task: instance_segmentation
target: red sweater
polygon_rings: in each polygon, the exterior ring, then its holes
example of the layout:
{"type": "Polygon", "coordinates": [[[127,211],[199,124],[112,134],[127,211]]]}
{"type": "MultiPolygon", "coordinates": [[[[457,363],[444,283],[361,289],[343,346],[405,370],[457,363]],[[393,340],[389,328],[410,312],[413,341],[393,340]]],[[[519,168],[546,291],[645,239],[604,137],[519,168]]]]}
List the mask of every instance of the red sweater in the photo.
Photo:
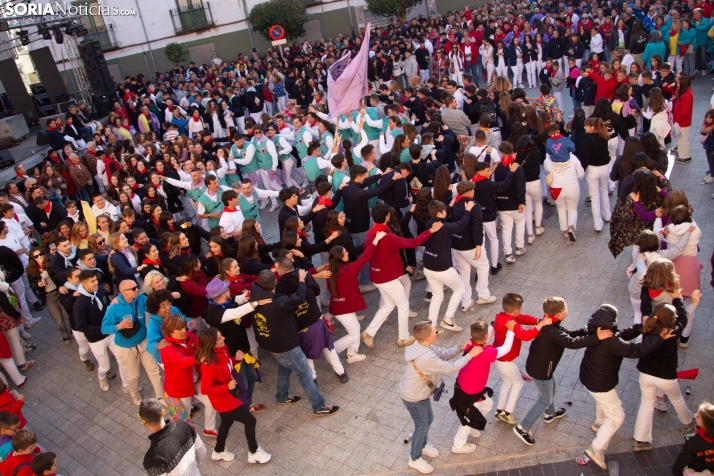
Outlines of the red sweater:
{"type": "Polygon", "coordinates": [[[206,290],[207,278],[204,272],[201,270],[194,280],[190,279],[183,280],[180,284],[182,290],[191,296],[190,300],[191,304],[189,311],[185,313],[188,317],[195,318],[199,317],[208,307],[208,300],[206,297],[206,290]]]}
{"type": "Polygon", "coordinates": [[[26,455],[18,455],[13,451],[0,465],[0,475],[29,476],[35,476],[35,474],[32,470],[31,465],[25,465],[15,473],[14,472],[17,467],[21,464],[27,462],[31,463],[35,456],[34,454],[26,455]]]}
{"type": "Polygon", "coordinates": [[[169,345],[159,350],[161,360],[164,365],[164,386],[166,394],[170,397],[175,398],[181,398],[192,397],[195,393],[193,374],[193,369],[200,373],[200,368],[194,357],[198,347],[198,339],[194,333],[187,332],[185,344],[174,339],[167,337],[169,345]]]}
{"type": "Polygon", "coordinates": [[[605,77],[593,72],[588,76],[597,84],[597,89],[595,99],[594,98],[595,104],[601,98],[605,98],[612,102],[614,98],[615,91],[618,85],[617,81],[614,77],[607,81],[603,78],[605,77]]]}
{"type": "Polygon", "coordinates": [[[230,368],[235,364],[234,360],[228,355],[228,346],[220,348],[213,348],[219,361],[218,363],[212,362],[208,364],[205,363],[201,364],[201,393],[208,396],[211,404],[217,412],[227,412],[237,408],[243,403],[239,399],[235,397],[229,392],[228,383],[232,380],[230,368]]]}
{"type": "Polygon", "coordinates": [[[338,291],[336,296],[332,288],[330,279],[327,279],[327,286],[331,296],[329,307],[329,312],[333,315],[342,315],[362,311],[367,307],[363,297],[359,289],[359,285],[357,276],[365,264],[371,259],[377,248],[370,242],[366,243],[363,252],[355,262],[340,266],[335,281],[336,287],[338,291]]]}
{"type": "Polygon", "coordinates": [[[371,242],[378,231],[387,231],[386,236],[381,239],[370,262],[370,278],[373,283],[380,284],[386,283],[397,279],[405,274],[403,265],[399,251],[402,248],[414,248],[421,245],[428,240],[431,235],[429,230],[425,231],[413,239],[409,239],[400,237],[390,231],[376,226],[367,231],[365,243],[371,242]]]}
{"type": "Polygon", "coordinates": [[[689,127],[692,123],[693,107],[694,97],[691,88],[674,102],[672,113],[673,111],[673,121],[681,127],[689,127]]]}
{"type": "Polygon", "coordinates": [[[243,294],[244,291],[249,290],[253,282],[257,280],[257,276],[242,274],[238,274],[240,275],[234,278],[229,276],[229,289],[232,297],[235,297],[239,295],[243,294]]]}
{"type": "Polygon", "coordinates": [[[529,341],[535,338],[539,333],[538,327],[533,327],[526,330],[520,325],[530,325],[535,326],[538,322],[536,317],[522,314],[516,317],[510,315],[500,311],[496,316],[495,321],[493,325],[495,333],[493,346],[498,347],[502,346],[505,340],[507,332],[506,323],[514,319],[517,322],[513,330],[515,337],[510,351],[498,360],[504,362],[509,362],[514,360],[519,356],[521,348],[522,341],[529,341]]]}
{"type": "Polygon", "coordinates": [[[20,429],[24,428],[26,424],[26,420],[22,413],[22,408],[24,405],[24,400],[16,400],[9,390],[6,390],[0,394],[0,411],[6,411],[15,415],[19,417],[20,421],[20,429]]]}

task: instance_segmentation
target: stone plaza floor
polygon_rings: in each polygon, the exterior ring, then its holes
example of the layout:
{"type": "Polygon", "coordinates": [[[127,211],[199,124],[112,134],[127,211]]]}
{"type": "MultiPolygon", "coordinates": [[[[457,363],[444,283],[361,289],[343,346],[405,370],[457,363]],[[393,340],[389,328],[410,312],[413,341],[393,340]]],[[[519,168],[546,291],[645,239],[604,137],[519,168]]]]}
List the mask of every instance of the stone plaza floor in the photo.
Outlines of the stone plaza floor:
{"type": "MultiPolygon", "coordinates": [[[[287,406],[275,406],[276,361],[264,351],[261,355],[263,383],[256,386],[254,401],[268,405],[266,412],[256,415],[258,443],[274,456],[267,465],[249,465],[242,425],[234,424],[225,448],[238,456],[231,462],[216,462],[209,460],[215,439],[203,438],[210,455],[200,468],[203,475],[279,475],[416,474],[408,468],[409,446],[402,441],[414,427],[399,397],[398,385],[405,369],[404,350],[397,347],[396,311],[375,338],[376,350],[360,347],[367,360],[345,366],[351,381],[343,385],[324,361],[317,362],[318,386],[328,403],[341,406],[341,412],[330,418],[313,417],[308,402],[287,406]]],[[[31,356],[38,364],[28,372],[24,413],[41,446],[58,454],[59,473],[68,476],[127,476],[143,474],[142,459],[149,445],[148,432],[139,422],[137,408],[121,390],[118,377],[107,393],[100,391],[95,372],[87,372],[80,363],[75,342],[65,347],[51,319],[43,310],[44,320],[31,330],[37,349],[31,356]]],[[[503,270],[491,279],[490,290],[499,300],[490,306],[479,306],[467,314],[457,312],[456,321],[465,331],[438,336],[436,345],[449,346],[465,342],[469,323],[480,317],[490,322],[500,309],[500,299],[507,292],[517,292],[525,298],[524,313],[542,316],[542,299],[554,294],[566,297],[570,314],[563,325],[571,330],[582,326],[601,303],[611,303],[620,310],[620,326],[633,323],[625,273],[631,255],[628,249],[615,260],[607,249],[608,226],[600,233],[595,233],[584,181],[581,185],[577,242],[572,244],[559,233],[556,208],[546,207],[543,225],[546,230],[514,264],[503,264],[503,270]]],[[[452,455],[450,449],[459,421],[448,405],[449,395],[433,405],[435,417],[428,439],[442,452],[440,457],[431,461],[439,475],[493,474],[504,475],[575,475],[602,474],[593,463],[582,469],[573,462],[595,436],[590,428],[595,416],[595,404],[577,378],[583,351],[566,351],[555,375],[558,385],[554,402],[567,409],[567,416],[548,426],[539,421],[533,428],[537,444],[529,448],[514,436],[511,425],[490,419],[485,433],[475,441],[478,450],[468,455],[452,455]]],[[[710,346],[714,336],[710,257],[712,252],[714,228],[714,186],[701,184],[708,166],[697,134],[711,97],[711,76],[694,80],[695,105],[691,137],[693,161],[685,165],[673,164],[669,172],[674,188],[684,189],[695,212],[694,217],[703,232],[699,257],[702,264],[702,300],[698,310],[690,347],[679,351],[680,369],[700,368],[698,380],[681,382],[692,389],[686,400],[693,411],[702,400],[713,398],[714,362],[710,346]]],[[[620,371],[618,390],[628,417],[610,444],[609,454],[622,453],[621,476],[669,474],[669,466],[684,438],[674,411],[654,416],[654,450],[644,455],[627,456],[631,448],[634,422],[640,398],[636,360],[625,360],[620,371]]],[[[411,309],[418,311],[420,319],[426,319],[428,306],[423,300],[425,280],[412,285],[411,309]]],[[[261,212],[264,235],[269,243],[277,239],[277,212],[270,213],[261,212]]],[[[521,419],[536,397],[533,385],[526,383],[514,415],[521,419]]],[[[364,313],[370,320],[378,307],[379,293],[365,294],[368,308],[364,313]]],[[[488,385],[498,392],[499,374],[493,369],[488,385]]],[[[529,345],[525,343],[517,363],[523,369],[529,345]]],[[[304,395],[295,377],[291,387],[293,394],[304,395]]],[[[143,375],[144,396],[150,396],[151,384],[143,375]]],[[[571,101],[565,91],[566,117],[572,113],[571,101]]],[[[346,331],[335,320],[335,338],[346,331]]],[[[454,376],[446,376],[447,389],[453,388],[454,376]]],[[[196,417],[197,428],[203,429],[203,415],[196,417]]]]}

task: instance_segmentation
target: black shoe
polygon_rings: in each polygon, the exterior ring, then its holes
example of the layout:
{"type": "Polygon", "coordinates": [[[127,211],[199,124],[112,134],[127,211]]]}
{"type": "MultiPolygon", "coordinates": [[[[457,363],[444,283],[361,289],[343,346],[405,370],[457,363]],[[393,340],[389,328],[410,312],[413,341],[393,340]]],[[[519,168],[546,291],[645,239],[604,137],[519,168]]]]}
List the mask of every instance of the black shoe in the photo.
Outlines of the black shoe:
{"type": "Polygon", "coordinates": [[[107,371],[105,378],[108,380],[112,380],[116,378],[116,374],[115,373],[111,371],[107,371]]]}
{"type": "Polygon", "coordinates": [[[531,434],[531,432],[523,430],[520,425],[513,426],[513,431],[526,445],[533,446],[535,443],[535,441],[531,434]]]}
{"type": "Polygon", "coordinates": [[[683,348],[687,348],[689,346],[688,342],[690,337],[688,337],[680,336],[679,342],[679,346],[683,348]]]}
{"type": "Polygon", "coordinates": [[[424,302],[429,303],[431,302],[432,297],[432,293],[430,292],[426,292],[424,299],[424,302]]]}
{"type": "Polygon", "coordinates": [[[569,230],[568,233],[568,235],[570,242],[576,242],[576,239],[575,235],[574,230],[569,230]]]}
{"type": "Polygon", "coordinates": [[[191,407],[190,414],[191,418],[193,418],[193,417],[201,412],[200,408],[197,406],[195,405],[191,407]]]}
{"type": "Polygon", "coordinates": [[[336,414],[339,410],[339,406],[327,405],[323,405],[323,406],[320,410],[312,412],[317,416],[330,416],[336,414]]]}
{"type": "Polygon", "coordinates": [[[288,396],[286,400],[281,402],[278,402],[277,405],[287,405],[296,403],[301,402],[302,398],[298,396],[288,396]]]}
{"type": "Polygon", "coordinates": [[[339,374],[337,375],[339,379],[340,377],[341,383],[345,384],[345,383],[349,382],[349,378],[346,373],[344,373],[340,375],[339,374]]]}
{"type": "Polygon", "coordinates": [[[677,158],[676,161],[678,163],[687,163],[691,162],[692,159],[690,158],[677,158]]]}
{"type": "Polygon", "coordinates": [[[552,415],[544,415],[543,419],[545,423],[551,423],[557,419],[559,419],[565,416],[567,412],[565,408],[557,408],[554,414],[552,415]]]}
{"type": "Polygon", "coordinates": [[[491,267],[491,274],[492,276],[498,274],[502,268],[502,264],[500,263],[498,263],[496,267],[491,267]]]}
{"type": "Polygon", "coordinates": [[[40,301],[36,301],[33,305],[33,309],[36,311],[41,311],[45,308],[38,302],[40,301]]]}

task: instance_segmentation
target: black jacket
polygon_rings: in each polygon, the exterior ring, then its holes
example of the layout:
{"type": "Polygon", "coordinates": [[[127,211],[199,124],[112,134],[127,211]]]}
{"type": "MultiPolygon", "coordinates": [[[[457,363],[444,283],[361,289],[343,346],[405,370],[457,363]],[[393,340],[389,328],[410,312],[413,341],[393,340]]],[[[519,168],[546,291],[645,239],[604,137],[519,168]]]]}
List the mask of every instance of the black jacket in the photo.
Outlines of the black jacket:
{"type": "Polygon", "coordinates": [[[343,201],[346,218],[346,227],[351,234],[367,232],[370,226],[370,211],[367,202],[370,198],[375,197],[383,193],[392,186],[395,181],[391,179],[380,184],[376,187],[371,189],[366,189],[366,187],[379,181],[383,175],[378,174],[366,178],[361,185],[351,180],[342,190],[343,201]]]}
{"type": "MultiPolygon", "coordinates": [[[[303,223],[306,224],[312,221],[315,215],[311,210],[307,215],[299,216],[297,206],[293,209],[285,205],[283,205],[279,212],[278,218],[279,232],[279,238],[282,239],[285,224],[288,219],[293,216],[298,216],[303,223]]],[[[315,206],[313,203],[313,207],[315,206]]]]}
{"type": "Polygon", "coordinates": [[[98,342],[107,337],[101,331],[102,321],[110,302],[106,292],[100,286],[96,294],[97,298],[97,299],[91,299],[87,296],[80,294],[76,299],[72,311],[73,322],[70,321],[71,327],[79,332],[83,332],[85,336],[90,343],[98,342]],[[98,298],[102,304],[102,309],[100,310],[97,303],[98,298]]]}
{"type": "Polygon", "coordinates": [[[712,469],[712,454],[714,454],[714,442],[706,439],[696,432],[695,434],[686,436],[684,446],[677,458],[672,468],[672,474],[676,476],[683,476],[684,468],[688,467],[694,471],[701,472],[707,469],[712,469]]]}
{"type": "Polygon", "coordinates": [[[410,193],[409,187],[405,178],[397,180],[392,180],[393,172],[388,173],[390,174],[383,175],[380,181],[381,183],[388,182],[393,182],[393,186],[387,188],[378,196],[383,202],[396,210],[399,218],[403,216],[401,209],[410,205],[409,199],[410,193]]]}
{"type": "MultiPolygon", "coordinates": [[[[63,278],[65,271],[68,267],[66,263],[65,257],[58,251],[50,255],[50,270],[54,276],[63,278]]],[[[70,266],[77,266],[78,260],[76,253],[75,252],[75,256],[69,260],[70,266]]]]}
{"type": "Polygon", "coordinates": [[[291,350],[299,346],[298,327],[294,312],[304,303],[307,291],[304,283],[298,284],[295,295],[289,296],[279,295],[261,288],[254,282],[250,289],[251,300],[256,301],[266,299],[272,299],[271,303],[257,307],[252,317],[256,340],[260,347],[270,352],[277,353],[283,353],[291,350]]]}
{"type": "Polygon", "coordinates": [[[334,194],[331,200],[332,201],[332,205],[315,213],[312,220],[313,224],[313,231],[315,244],[321,242],[326,238],[324,235],[324,231],[327,221],[327,216],[330,210],[332,210],[338,206],[342,198],[342,192],[339,188],[334,194]]]}
{"type": "Polygon", "coordinates": [[[520,169],[522,169],[525,176],[526,183],[540,180],[540,164],[541,154],[540,150],[537,146],[530,149],[523,149],[517,153],[515,162],[521,165],[520,169]]]}
{"type": "Polygon", "coordinates": [[[588,77],[580,77],[579,82],[576,80],[575,96],[576,100],[582,103],[586,106],[594,106],[596,101],[594,101],[597,91],[597,87],[594,81],[588,77]]]}
{"type": "Polygon", "coordinates": [[[428,230],[434,222],[440,221],[444,222],[442,229],[432,235],[425,243],[425,249],[423,255],[423,260],[424,268],[436,272],[446,271],[453,266],[451,251],[452,235],[463,232],[468,225],[471,219],[470,215],[464,214],[458,222],[446,223],[442,218],[433,218],[427,222],[426,227],[428,230]]]}
{"type": "Polygon", "coordinates": [[[608,141],[596,133],[584,133],[582,139],[576,148],[575,154],[581,162],[583,169],[587,169],[588,166],[601,166],[608,165],[610,161],[608,146],[608,141]]]}
{"type": "Polygon", "coordinates": [[[219,329],[224,338],[229,350],[230,355],[234,355],[239,350],[245,353],[250,352],[250,343],[247,336],[246,329],[241,322],[250,322],[250,315],[243,316],[240,323],[236,323],[234,319],[226,322],[221,322],[226,309],[238,307],[232,300],[222,305],[210,304],[207,309],[205,319],[209,326],[219,329]]]}
{"type": "MultiPolygon", "coordinates": [[[[322,315],[317,299],[320,294],[320,287],[316,280],[309,274],[305,278],[306,295],[304,301],[294,312],[296,318],[298,329],[302,331],[319,320],[322,315]]],[[[279,295],[291,296],[295,294],[299,285],[299,281],[298,270],[296,269],[291,272],[281,276],[276,286],[275,293],[279,295]]]]}
{"type": "Polygon", "coordinates": [[[560,322],[556,322],[551,325],[543,326],[539,333],[531,343],[526,363],[526,370],[529,376],[538,380],[551,380],[565,349],[576,349],[596,345],[599,341],[597,335],[588,333],[584,328],[574,331],[569,331],[562,328],[560,322]]]}
{"type": "Polygon", "coordinates": [[[471,103],[468,107],[468,114],[472,124],[477,124],[483,115],[488,115],[490,121],[489,125],[490,129],[499,128],[498,117],[495,104],[487,97],[471,103]]]}
{"type": "MultiPolygon", "coordinates": [[[[676,322],[673,330],[677,337],[665,340],[660,348],[650,354],[640,359],[637,365],[637,369],[642,373],[654,376],[661,379],[672,380],[677,378],[678,355],[677,342],[681,333],[686,326],[688,321],[688,312],[681,298],[674,298],[672,304],[677,311],[676,322]]],[[[641,310],[647,311],[645,315],[652,315],[652,310],[651,301],[649,297],[648,289],[643,286],[641,296],[641,310]]]]}
{"type": "Polygon", "coordinates": [[[658,335],[649,335],[644,337],[641,343],[633,343],[625,342],[635,338],[640,335],[642,325],[638,324],[626,329],[618,330],[616,326],[616,316],[603,309],[598,309],[591,317],[588,323],[588,328],[592,334],[599,328],[610,330],[615,334],[611,337],[603,340],[585,351],[580,367],[580,381],[590,392],[607,392],[615,388],[619,381],[619,371],[623,358],[636,358],[645,356],[657,350],[663,344],[663,339],[658,335]]]}
{"type": "Polygon", "coordinates": [[[67,213],[64,207],[60,205],[52,204],[49,216],[43,211],[37,208],[34,203],[30,203],[26,209],[26,215],[30,218],[34,225],[37,232],[43,234],[52,230],[56,229],[61,221],[67,218],[67,213]]]}
{"type": "Polygon", "coordinates": [[[246,107],[250,113],[258,113],[262,111],[264,103],[262,93],[256,86],[255,91],[247,91],[243,98],[243,102],[246,107]]]}
{"type": "Polygon", "coordinates": [[[264,263],[259,260],[252,258],[245,258],[239,262],[240,269],[242,274],[252,275],[256,276],[263,270],[268,270],[274,265],[264,263]]]}
{"type": "Polygon", "coordinates": [[[243,105],[242,103],[241,96],[234,94],[229,100],[228,104],[230,109],[233,113],[235,118],[244,117],[243,105]]]}
{"type": "Polygon", "coordinates": [[[473,199],[463,199],[453,205],[451,212],[451,222],[459,222],[463,216],[468,215],[469,217],[468,225],[461,232],[453,233],[451,237],[452,238],[451,247],[456,250],[473,250],[478,246],[482,246],[483,242],[483,224],[481,208],[477,204],[469,213],[465,209],[465,204],[473,199]]]}
{"type": "Polygon", "coordinates": [[[519,167],[515,172],[511,174],[510,169],[499,162],[494,173],[495,180],[498,182],[503,182],[509,174],[514,176],[510,187],[503,191],[496,194],[496,205],[498,211],[510,211],[517,210],[520,204],[525,206],[526,200],[526,179],[524,170],[519,167]]]}
{"type": "Polygon", "coordinates": [[[564,39],[559,37],[560,38],[552,38],[548,43],[549,58],[556,60],[562,58],[565,50],[564,48],[565,44],[564,43],[564,39]]]}
{"type": "Polygon", "coordinates": [[[583,43],[578,39],[574,45],[571,41],[567,41],[565,48],[565,52],[568,57],[573,57],[576,59],[582,59],[584,55],[584,50],[585,48],[583,43]]]}
{"type": "Polygon", "coordinates": [[[495,221],[497,217],[496,194],[501,193],[509,189],[514,178],[514,174],[509,172],[503,182],[497,182],[487,179],[475,183],[475,193],[474,197],[479,205],[482,207],[482,217],[484,223],[488,222],[495,221]]]}
{"type": "Polygon", "coordinates": [[[0,246],[0,261],[5,271],[5,280],[7,283],[11,283],[21,278],[25,271],[21,260],[15,251],[5,246],[0,246]]]}

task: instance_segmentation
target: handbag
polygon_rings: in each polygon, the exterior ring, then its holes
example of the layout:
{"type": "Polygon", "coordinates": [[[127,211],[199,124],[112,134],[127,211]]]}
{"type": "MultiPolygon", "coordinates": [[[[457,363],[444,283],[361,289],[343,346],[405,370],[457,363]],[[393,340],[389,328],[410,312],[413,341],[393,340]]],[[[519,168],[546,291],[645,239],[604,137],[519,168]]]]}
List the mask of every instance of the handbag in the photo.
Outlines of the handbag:
{"type": "MultiPolygon", "coordinates": [[[[125,339],[129,339],[139,332],[140,328],[141,328],[141,324],[138,319],[136,309],[136,305],[135,305],[137,301],[134,301],[132,304],[133,311],[131,316],[132,318],[132,327],[128,329],[120,329],[119,332],[125,339]]],[[[124,316],[125,319],[128,316],[124,316]]]]}
{"type": "Polygon", "coordinates": [[[417,373],[422,379],[426,384],[432,392],[432,396],[435,401],[439,401],[444,392],[449,393],[445,388],[445,382],[442,381],[440,385],[437,388],[432,381],[429,379],[420,371],[416,365],[414,360],[411,361],[413,367],[417,373]]]}

